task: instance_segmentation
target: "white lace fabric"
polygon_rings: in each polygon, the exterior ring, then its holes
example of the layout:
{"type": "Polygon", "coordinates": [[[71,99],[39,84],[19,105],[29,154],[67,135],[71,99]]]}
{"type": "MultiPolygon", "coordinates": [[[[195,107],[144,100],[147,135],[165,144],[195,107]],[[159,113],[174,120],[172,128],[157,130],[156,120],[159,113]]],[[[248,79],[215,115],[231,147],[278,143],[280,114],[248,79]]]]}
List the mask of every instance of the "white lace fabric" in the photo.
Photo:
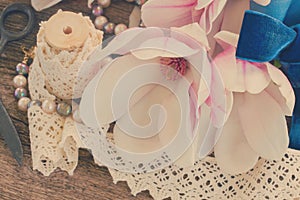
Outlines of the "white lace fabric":
{"type": "Polygon", "coordinates": [[[300,196],[300,182],[299,178],[300,162],[300,152],[290,149],[280,161],[268,161],[261,158],[254,169],[244,174],[233,176],[226,174],[221,171],[213,157],[207,157],[197,162],[193,167],[185,168],[179,168],[173,165],[152,173],[142,174],[135,174],[121,173],[115,170],[109,169],[114,181],[126,181],[131,190],[132,194],[136,195],[138,193],[145,190],[149,190],[154,199],[163,199],[169,197],[173,199],[236,199],[238,200],[243,199],[247,200],[254,199],[293,199],[300,196]]]}

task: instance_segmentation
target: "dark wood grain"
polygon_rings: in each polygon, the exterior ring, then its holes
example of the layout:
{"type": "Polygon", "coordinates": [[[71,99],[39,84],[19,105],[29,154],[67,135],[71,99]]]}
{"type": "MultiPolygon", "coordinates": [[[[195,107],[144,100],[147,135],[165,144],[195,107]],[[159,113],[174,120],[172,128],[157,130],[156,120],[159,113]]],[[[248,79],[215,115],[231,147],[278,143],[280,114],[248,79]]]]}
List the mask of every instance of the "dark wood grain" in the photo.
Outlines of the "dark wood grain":
{"type": "MultiPolygon", "coordinates": [[[[130,194],[130,190],[124,182],[115,185],[106,168],[95,165],[90,154],[86,151],[80,150],[80,157],[78,166],[73,176],[69,176],[64,172],[58,170],[49,177],[45,177],[38,172],[32,170],[28,124],[26,114],[17,110],[16,101],[13,96],[14,89],[12,84],[12,80],[15,74],[15,65],[22,60],[23,54],[20,48],[21,45],[28,47],[34,46],[36,41],[36,34],[38,30],[38,22],[46,20],[59,9],[81,12],[85,15],[90,15],[90,11],[87,6],[87,0],[64,0],[62,2],[53,7],[39,13],[36,12],[37,21],[33,33],[19,41],[12,42],[7,45],[4,53],[0,58],[0,90],[1,98],[15,125],[20,135],[24,151],[24,162],[22,167],[19,167],[16,162],[12,157],[2,138],[0,140],[0,200],[25,199],[107,199],[133,199],[131,200],[151,199],[149,192],[144,192],[134,197],[130,194]]],[[[105,13],[113,23],[128,23],[128,17],[134,5],[121,1],[114,1],[109,8],[105,9],[105,13]]],[[[7,23],[6,27],[10,29],[19,29],[25,26],[26,20],[19,16],[14,16],[7,19],[7,23]]],[[[0,0],[0,10],[10,3],[17,2],[12,0],[0,0]]],[[[30,0],[20,0],[19,2],[30,4],[30,0]]]]}

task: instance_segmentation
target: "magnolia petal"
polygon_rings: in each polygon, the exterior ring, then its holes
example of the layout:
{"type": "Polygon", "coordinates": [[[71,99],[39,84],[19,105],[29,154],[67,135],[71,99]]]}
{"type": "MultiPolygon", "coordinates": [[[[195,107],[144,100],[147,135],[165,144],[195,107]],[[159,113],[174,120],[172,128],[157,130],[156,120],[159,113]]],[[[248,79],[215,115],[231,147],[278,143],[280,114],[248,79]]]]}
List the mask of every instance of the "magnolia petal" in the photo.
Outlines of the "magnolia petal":
{"type": "Polygon", "coordinates": [[[137,49],[131,50],[132,55],[133,55],[137,58],[143,60],[147,60],[159,57],[167,57],[172,58],[177,57],[181,57],[180,55],[173,52],[170,52],[166,50],[156,49],[148,49],[140,48],[142,49],[137,49]]]}
{"type": "Polygon", "coordinates": [[[194,10],[195,5],[197,0],[184,0],[186,1],[178,0],[152,0],[146,2],[142,7],[142,21],[147,27],[152,26],[169,28],[170,27],[179,27],[199,20],[199,15],[200,17],[201,12],[194,10]]]}
{"type": "Polygon", "coordinates": [[[227,49],[233,46],[234,47],[236,48],[238,43],[239,35],[228,31],[219,31],[214,37],[219,45],[224,49],[227,49]]]}
{"type": "Polygon", "coordinates": [[[284,113],[288,116],[292,116],[293,111],[295,103],[295,95],[292,87],[286,76],[278,69],[274,66],[268,63],[267,62],[267,66],[268,72],[272,80],[279,90],[282,96],[283,97],[281,97],[277,94],[276,96],[276,91],[274,90],[267,90],[270,94],[270,95],[274,97],[279,104],[280,104],[283,109],[284,113]],[[284,103],[283,100],[280,98],[285,98],[284,99],[284,103]]]}
{"type": "Polygon", "coordinates": [[[266,6],[270,4],[271,2],[271,0],[252,0],[258,4],[263,5],[261,6],[266,6]]]}
{"type": "Polygon", "coordinates": [[[237,65],[236,62],[235,53],[236,51],[234,47],[229,48],[218,55],[216,57],[214,60],[215,65],[216,65],[219,70],[224,82],[225,86],[229,91],[238,92],[243,92],[246,90],[244,82],[244,76],[242,68],[237,65]]]}
{"type": "MultiPolygon", "coordinates": [[[[130,112],[119,119],[116,124],[118,128],[114,135],[116,135],[116,145],[121,147],[128,151],[131,151],[137,153],[142,153],[151,152],[159,149],[170,142],[176,133],[179,127],[180,121],[180,107],[176,98],[168,89],[161,86],[156,86],[150,91],[146,94],[144,98],[139,101],[134,105],[134,109],[131,109],[130,112]],[[122,124],[121,120],[126,120],[128,125],[129,121],[128,120],[130,117],[138,126],[145,127],[154,121],[160,120],[159,114],[151,117],[149,112],[152,105],[161,105],[165,109],[166,117],[165,116],[166,121],[162,129],[155,136],[148,138],[139,138],[131,136],[123,131],[118,125],[122,124]],[[146,142],[149,141],[149,144],[146,142]]],[[[131,97],[134,99],[135,94],[131,97]]],[[[145,133],[141,133],[141,137],[145,133]]]]}
{"type": "Polygon", "coordinates": [[[192,23],[178,28],[176,27],[172,27],[171,30],[179,31],[180,32],[184,33],[188,35],[197,41],[201,44],[207,49],[205,50],[209,50],[209,45],[208,40],[206,34],[202,28],[200,27],[198,23],[192,23]]]}
{"type": "Polygon", "coordinates": [[[216,135],[219,135],[220,131],[221,130],[219,130],[213,126],[212,121],[210,116],[211,114],[211,109],[208,105],[204,104],[199,108],[199,113],[200,117],[198,123],[197,135],[198,143],[198,154],[200,159],[201,159],[208,155],[212,152],[213,148],[217,142],[216,135]]]}
{"type": "Polygon", "coordinates": [[[233,96],[233,92],[226,90],[226,113],[225,120],[226,122],[232,110],[233,106],[234,99],[233,96]]]}
{"type": "Polygon", "coordinates": [[[267,92],[263,91],[262,93],[256,94],[245,93],[243,94],[235,95],[234,100],[239,104],[238,111],[244,134],[249,144],[255,152],[262,157],[266,159],[275,159],[273,160],[281,159],[284,154],[287,150],[289,141],[287,127],[285,118],[281,108],[278,104],[267,92]]]}
{"type": "Polygon", "coordinates": [[[227,113],[227,103],[226,90],[218,68],[217,68],[213,66],[212,69],[212,79],[210,87],[210,94],[211,112],[211,116],[213,124],[215,127],[220,128],[224,125],[227,113]]]}
{"type": "Polygon", "coordinates": [[[144,60],[150,59],[158,57],[187,57],[197,53],[200,50],[190,48],[190,47],[185,44],[184,43],[169,37],[158,37],[156,38],[150,39],[145,41],[138,46],[140,47],[131,50],[131,53],[138,58],[144,60]]]}
{"type": "Polygon", "coordinates": [[[214,0],[207,6],[201,9],[200,7],[196,7],[196,9],[200,11],[203,10],[203,12],[200,17],[200,26],[208,33],[210,32],[212,28],[212,24],[216,19],[222,11],[226,4],[227,0],[214,0]]]}
{"type": "Polygon", "coordinates": [[[198,0],[197,3],[196,7],[194,8],[197,10],[199,10],[206,7],[214,1],[215,0],[198,0]]]}
{"type": "Polygon", "coordinates": [[[126,133],[121,130],[118,125],[115,125],[113,134],[114,138],[115,145],[120,148],[126,151],[137,153],[144,153],[151,152],[155,150],[159,149],[163,146],[162,145],[159,139],[159,135],[157,135],[153,137],[145,139],[139,139],[135,137],[130,136],[126,133]]]}
{"type": "Polygon", "coordinates": [[[252,94],[257,94],[264,90],[269,84],[271,80],[267,70],[266,65],[255,65],[255,63],[251,63],[246,61],[238,60],[237,61],[237,68],[240,69],[239,72],[239,76],[243,77],[246,91],[252,94]]]}
{"type": "Polygon", "coordinates": [[[234,102],[232,110],[230,115],[228,119],[223,128],[222,133],[216,145],[215,144],[214,152],[216,160],[221,169],[226,172],[230,174],[236,174],[243,173],[248,171],[254,167],[258,160],[258,155],[249,145],[243,133],[243,128],[240,121],[238,110],[239,106],[237,102],[234,102]]]}
{"type": "MultiPolygon", "coordinates": [[[[118,116],[114,116],[111,105],[112,100],[113,96],[113,92],[115,87],[118,83],[122,76],[128,72],[135,67],[151,62],[156,63],[160,61],[156,60],[144,61],[137,59],[131,55],[125,55],[114,60],[114,62],[110,65],[106,67],[98,80],[98,85],[94,94],[95,97],[94,108],[97,116],[98,122],[101,125],[110,123],[116,120],[118,116]]],[[[144,87],[139,90],[139,95],[135,95],[135,99],[131,99],[133,103],[131,104],[133,105],[137,102],[154,87],[144,87]]],[[[124,110],[124,114],[128,111],[124,110]]]]}
{"type": "Polygon", "coordinates": [[[50,7],[60,2],[62,0],[31,0],[32,7],[37,11],[41,11],[42,10],[50,7]]]}

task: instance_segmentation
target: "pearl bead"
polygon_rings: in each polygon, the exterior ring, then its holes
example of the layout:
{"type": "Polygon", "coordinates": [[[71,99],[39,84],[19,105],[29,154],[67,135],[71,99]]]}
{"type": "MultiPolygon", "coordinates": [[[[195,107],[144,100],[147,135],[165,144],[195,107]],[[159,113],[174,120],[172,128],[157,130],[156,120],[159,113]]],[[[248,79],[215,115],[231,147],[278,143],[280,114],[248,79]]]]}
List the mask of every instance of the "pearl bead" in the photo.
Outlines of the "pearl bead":
{"type": "Polygon", "coordinates": [[[17,73],[22,75],[27,76],[29,72],[29,68],[26,64],[22,63],[18,63],[16,67],[16,71],[17,73]]]}
{"type": "Polygon", "coordinates": [[[106,8],[110,6],[111,2],[111,0],[97,0],[98,4],[102,6],[104,8],[106,8]]]}
{"type": "Polygon", "coordinates": [[[139,26],[142,27],[146,27],[144,23],[142,21],[139,26]]]}
{"type": "Polygon", "coordinates": [[[116,24],[109,22],[105,24],[104,27],[104,32],[107,34],[112,34],[114,31],[115,25],[116,24]]]}
{"type": "Polygon", "coordinates": [[[99,5],[94,5],[92,9],[92,14],[95,16],[101,16],[103,14],[103,10],[101,6],[99,5]]]}
{"type": "Polygon", "coordinates": [[[98,29],[102,30],[104,25],[108,22],[107,18],[104,16],[100,16],[96,17],[96,18],[94,22],[95,27],[98,29]]]}
{"type": "Polygon", "coordinates": [[[29,104],[31,100],[27,97],[23,97],[19,99],[18,104],[18,109],[25,112],[25,110],[26,112],[28,108],[28,104],[29,104]]]}
{"type": "Polygon", "coordinates": [[[116,25],[115,30],[114,28],[114,32],[116,35],[126,30],[127,28],[127,26],[126,25],[121,23],[121,24],[116,25]]]}
{"type": "Polygon", "coordinates": [[[23,88],[17,88],[14,93],[15,98],[19,99],[23,97],[26,97],[27,95],[27,90],[23,88]]]}
{"type": "Polygon", "coordinates": [[[80,117],[80,112],[78,109],[74,111],[72,116],[74,120],[75,121],[79,123],[82,123],[82,121],[80,117]]]}
{"type": "Polygon", "coordinates": [[[56,109],[56,103],[54,101],[50,100],[44,100],[42,104],[42,107],[43,111],[49,114],[53,113],[56,109]]]}
{"type": "Polygon", "coordinates": [[[26,77],[25,77],[22,75],[19,75],[15,76],[13,80],[13,84],[15,88],[23,87],[23,88],[27,85],[27,81],[26,77]]]}
{"type": "Polygon", "coordinates": [[[137,5],[141,6],[147,1],[145,0],[135,0],[136,4],[139,4],[137,5]]]}
{"type": "Polygon", "coordinates": [[[37,100],[34,100],[28,103],[28,108],[32,107],[33,106],[41,106],[42,105],[41,101],[37,100]]]}
{"type": "Polygon", "coordinates": [[[57,106],[57,110],[56,108],[58,114],[62,116],[67,116],[71,114],[72,112],[72,107],[68,104],[64,102],[61,102],[63,103],[59,103],[57,106]]]}

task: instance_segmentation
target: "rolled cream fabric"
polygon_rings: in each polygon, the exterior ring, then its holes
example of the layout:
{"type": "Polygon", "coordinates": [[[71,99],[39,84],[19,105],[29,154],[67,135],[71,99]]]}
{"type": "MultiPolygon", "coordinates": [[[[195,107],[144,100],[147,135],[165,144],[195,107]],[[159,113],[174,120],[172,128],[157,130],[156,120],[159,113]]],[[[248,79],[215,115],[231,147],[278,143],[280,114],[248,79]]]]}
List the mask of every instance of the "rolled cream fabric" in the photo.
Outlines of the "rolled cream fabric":
{"type": "MultiPolygon", "coordinates": [[[[73,96],[74,85],[76,84],[84,86],[84,84],[87,80],[77,78],[77,72],[79,71],[82,64],[94,50],[101,44],[103,36],[102,32],[94,28],[94,26],[88,17],[83,17],[82,14],[78,14],[66,11],[59,10],[56,14],[51,17],[48,21],[41,23],[41,26],[37,36],[37,43],[36,56],[39,59],[42,72],[45,77],[45,86],[48,91],[55,96],[61,99],[71,99],[73,96]]],[[[85,76],[87,79],[89,76],[85,76]]],[[[75,88],[81,90],[77,87],[75,88]]]]}
{"type": "MultiPolygon", "coordinates": [[[[60,10],[47,21],[41,23],[37,38],[37,46],[35,50],[35,57],[30,69],[28,80],[31,99],[40,101],[49,100],[55,101],[60,99],[64,99],[69,102],[73,97],[73,92],[74,84],[77,83],[77,72],[81,69],[83,61],[98,47],[101,48],[102,38],[102,32],[95,29],[92,23],[88,17],[84,17],[80,14],[69,12],[65,12],[60,10]]],[[[78,162],[78,148],[84,148],[77,133],[75,122],[71,116],[67,117],[63,117],[55,112],[50,114],[44,112],[40,106],[33,106],[28,109],[28,116],[32,155],[33,169],[40,171],[43,175],[48,176],[58,168],[72,174],[76,167],[78,162]]],[[[73,103],[73,109],[76,110],[76,108],[73,103]]]]}

